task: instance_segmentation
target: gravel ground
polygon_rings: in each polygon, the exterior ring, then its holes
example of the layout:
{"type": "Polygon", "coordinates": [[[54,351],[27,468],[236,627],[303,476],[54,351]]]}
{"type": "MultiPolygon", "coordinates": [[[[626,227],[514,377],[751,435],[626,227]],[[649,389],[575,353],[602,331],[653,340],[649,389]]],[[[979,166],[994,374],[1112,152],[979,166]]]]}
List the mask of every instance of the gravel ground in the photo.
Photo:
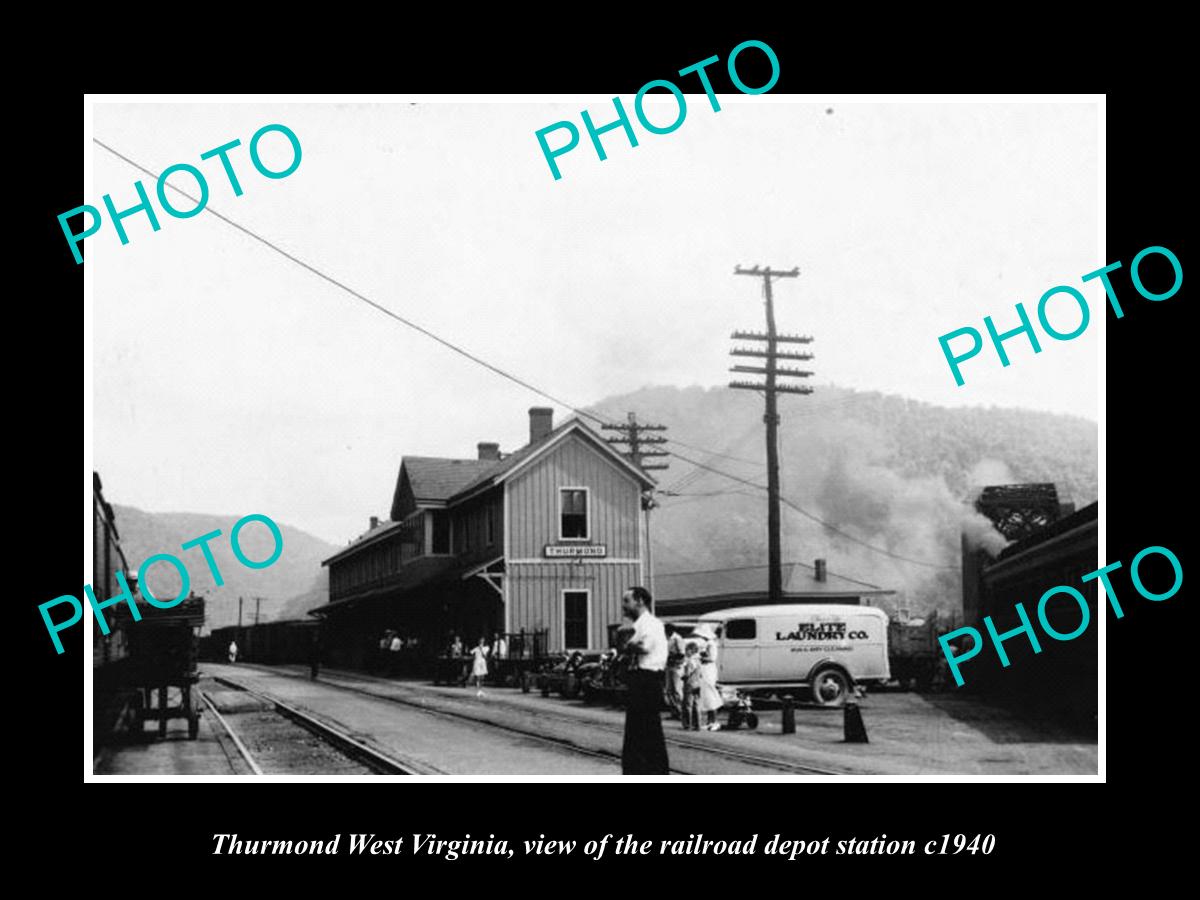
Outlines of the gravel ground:
{"type": "MultiPolygon", "coordinates": [[[[872,693],[860,704],[870,743],[849,745],[843,741],[843,711],[806,707],[796,709],[797,733],[783,736],[779,711],[762,709],[758,731],[683,732],[675,720],[663,717],[673,767],[692,774],[772,774],[770,767],[725,755],[729,751],[852,774],[936,775],[941,774],[1094,774],[1097,769],[1097,742],[1044,722],[1031,722],[965,694],[872,693]]],[[[240,667],[226,668],[233,678],[255,679],[265,691],[287,691],[287,698],[308,706],[313,703],[380,741],[455,774],[586,774],[600,762],[555,751],[536,741],[496,733],[487,723],[529,730],[603,752],[620,754],[622,710],[501,688],[490,688],[482,699],[460,688],[370,677],[359,673],[323,670],[321,682],[308,682],[306,669],[240,667]],[[422,713],[410,704],[481,720],[476,726],[422,713]],[[406,701],[404,705],[345,690],[338,685],[406,701]]],[[[614,775],[615,764],[597,770],[614,775]]]]}
{"type": "Polygon", "coordinates": [[[228,689],[206,678],[202,683],[207,695],[265,774],[312,774],[369,775],[374,774],[369,768],[351,759],[312,732],[280,714],[272,706],[245,692],[228,689]]]}

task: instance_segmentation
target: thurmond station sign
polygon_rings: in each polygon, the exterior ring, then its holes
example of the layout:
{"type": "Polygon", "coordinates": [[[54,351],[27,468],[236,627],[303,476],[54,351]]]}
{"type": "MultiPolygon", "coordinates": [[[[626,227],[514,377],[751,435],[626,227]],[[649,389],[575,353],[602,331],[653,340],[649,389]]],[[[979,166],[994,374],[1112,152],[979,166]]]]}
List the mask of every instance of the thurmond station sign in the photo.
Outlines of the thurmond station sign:
{"type": "Polygon", "coordinates": [[[545,557],[550,558],[602,558],[607,556],[607,549],[605,544],[547,544],[544,548],[545,557]]]}

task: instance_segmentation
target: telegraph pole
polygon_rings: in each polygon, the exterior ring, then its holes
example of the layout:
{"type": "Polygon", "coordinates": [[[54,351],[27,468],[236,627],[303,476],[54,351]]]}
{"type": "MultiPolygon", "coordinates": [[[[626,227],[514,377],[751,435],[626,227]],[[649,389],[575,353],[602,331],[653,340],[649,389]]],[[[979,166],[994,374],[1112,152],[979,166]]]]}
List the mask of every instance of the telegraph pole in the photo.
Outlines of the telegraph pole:
{"type": "Polygon", "coordinates": [[[777,382],[779,377],[810,377],[812,372],[778,365],[779,360],[811,360],[812,354],[777,350],[780,343],[811,344],[812,337],[777,334],[771,285],[773,279],[799,277],[799,269],[777,270],[756,265],[751,269],[745,269],[735,265],[734,274],[763,278],[767,333],[734,331],[731,337],[737,340],[765,342],[765,349],[734,347],[730,355],[757,357],[765,359],[765,366],[733,365],[729,371],[737,373],[755,373],[765,375],[764,382],[730,381],[730,388],[763,391],[765,396],[766,451],[768,475],[768,519],[769,603],[776,604],[782,601],[782,589],[779,482],[777,394],[782,393],[810,394],[812,387],[777,382]]]}
{"type": "MultiPolygon", "coordinates": [[[[645,457],[665,457],[670,455],[656,445],[667,443],[665,436],[650,434],[645,432],[662,432],[668,430],[666,425],[639,423],[634,412],[627,413],[627,423],[603,424],[601,429],[620,432],[617,436],[610,436],[605,439],[614,445],[625,444],[629,449],[619,452],[636,466],[644,470],[665,470],[669,464],[665,462],[656,463],[646,462],[645,457]]],[[[650,511],[658,505],[651,491],[642,493],[641,504],[645,520],[647,576],[647,588],[653,597],[654,591],[653,564],[650,531],[650,511]]]]}
{"type": "Polygon", "coordinates": [[[255,613],[255,626],[259,626],[260,616],[260,611],[261,597],[255,597],[256,608],[255,613]]]}

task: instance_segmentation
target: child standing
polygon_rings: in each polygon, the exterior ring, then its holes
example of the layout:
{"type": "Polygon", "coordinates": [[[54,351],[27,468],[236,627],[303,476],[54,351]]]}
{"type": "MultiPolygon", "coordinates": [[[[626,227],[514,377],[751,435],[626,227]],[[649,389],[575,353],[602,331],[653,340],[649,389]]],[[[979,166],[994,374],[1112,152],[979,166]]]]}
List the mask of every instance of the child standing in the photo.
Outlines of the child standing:
{"type": "Polygon", "coordinates": [[[477,690],[477,697],[483,697],[482,682],[488,672],[487,659],[489,649],[482,636],[478,639],[477,646],[472,649],[471,654],[473,658],[472,667],[472,674],[477,690]]]}

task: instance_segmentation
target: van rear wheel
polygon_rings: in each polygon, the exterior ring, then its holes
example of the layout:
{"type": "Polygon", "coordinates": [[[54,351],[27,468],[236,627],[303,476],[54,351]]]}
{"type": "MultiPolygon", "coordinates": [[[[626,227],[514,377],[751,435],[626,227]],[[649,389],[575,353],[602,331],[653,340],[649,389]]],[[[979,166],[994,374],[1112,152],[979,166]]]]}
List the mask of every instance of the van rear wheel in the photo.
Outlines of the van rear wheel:
{"type": "Polygon", "coordinates": [[[840,706],[847,700],[850,694],[851,686],[850,679],[844,671],[837,668],[831,667],[820,670],[813,679],[811,685],[813,699],[818,705],[827,706],[840,706]]]}

